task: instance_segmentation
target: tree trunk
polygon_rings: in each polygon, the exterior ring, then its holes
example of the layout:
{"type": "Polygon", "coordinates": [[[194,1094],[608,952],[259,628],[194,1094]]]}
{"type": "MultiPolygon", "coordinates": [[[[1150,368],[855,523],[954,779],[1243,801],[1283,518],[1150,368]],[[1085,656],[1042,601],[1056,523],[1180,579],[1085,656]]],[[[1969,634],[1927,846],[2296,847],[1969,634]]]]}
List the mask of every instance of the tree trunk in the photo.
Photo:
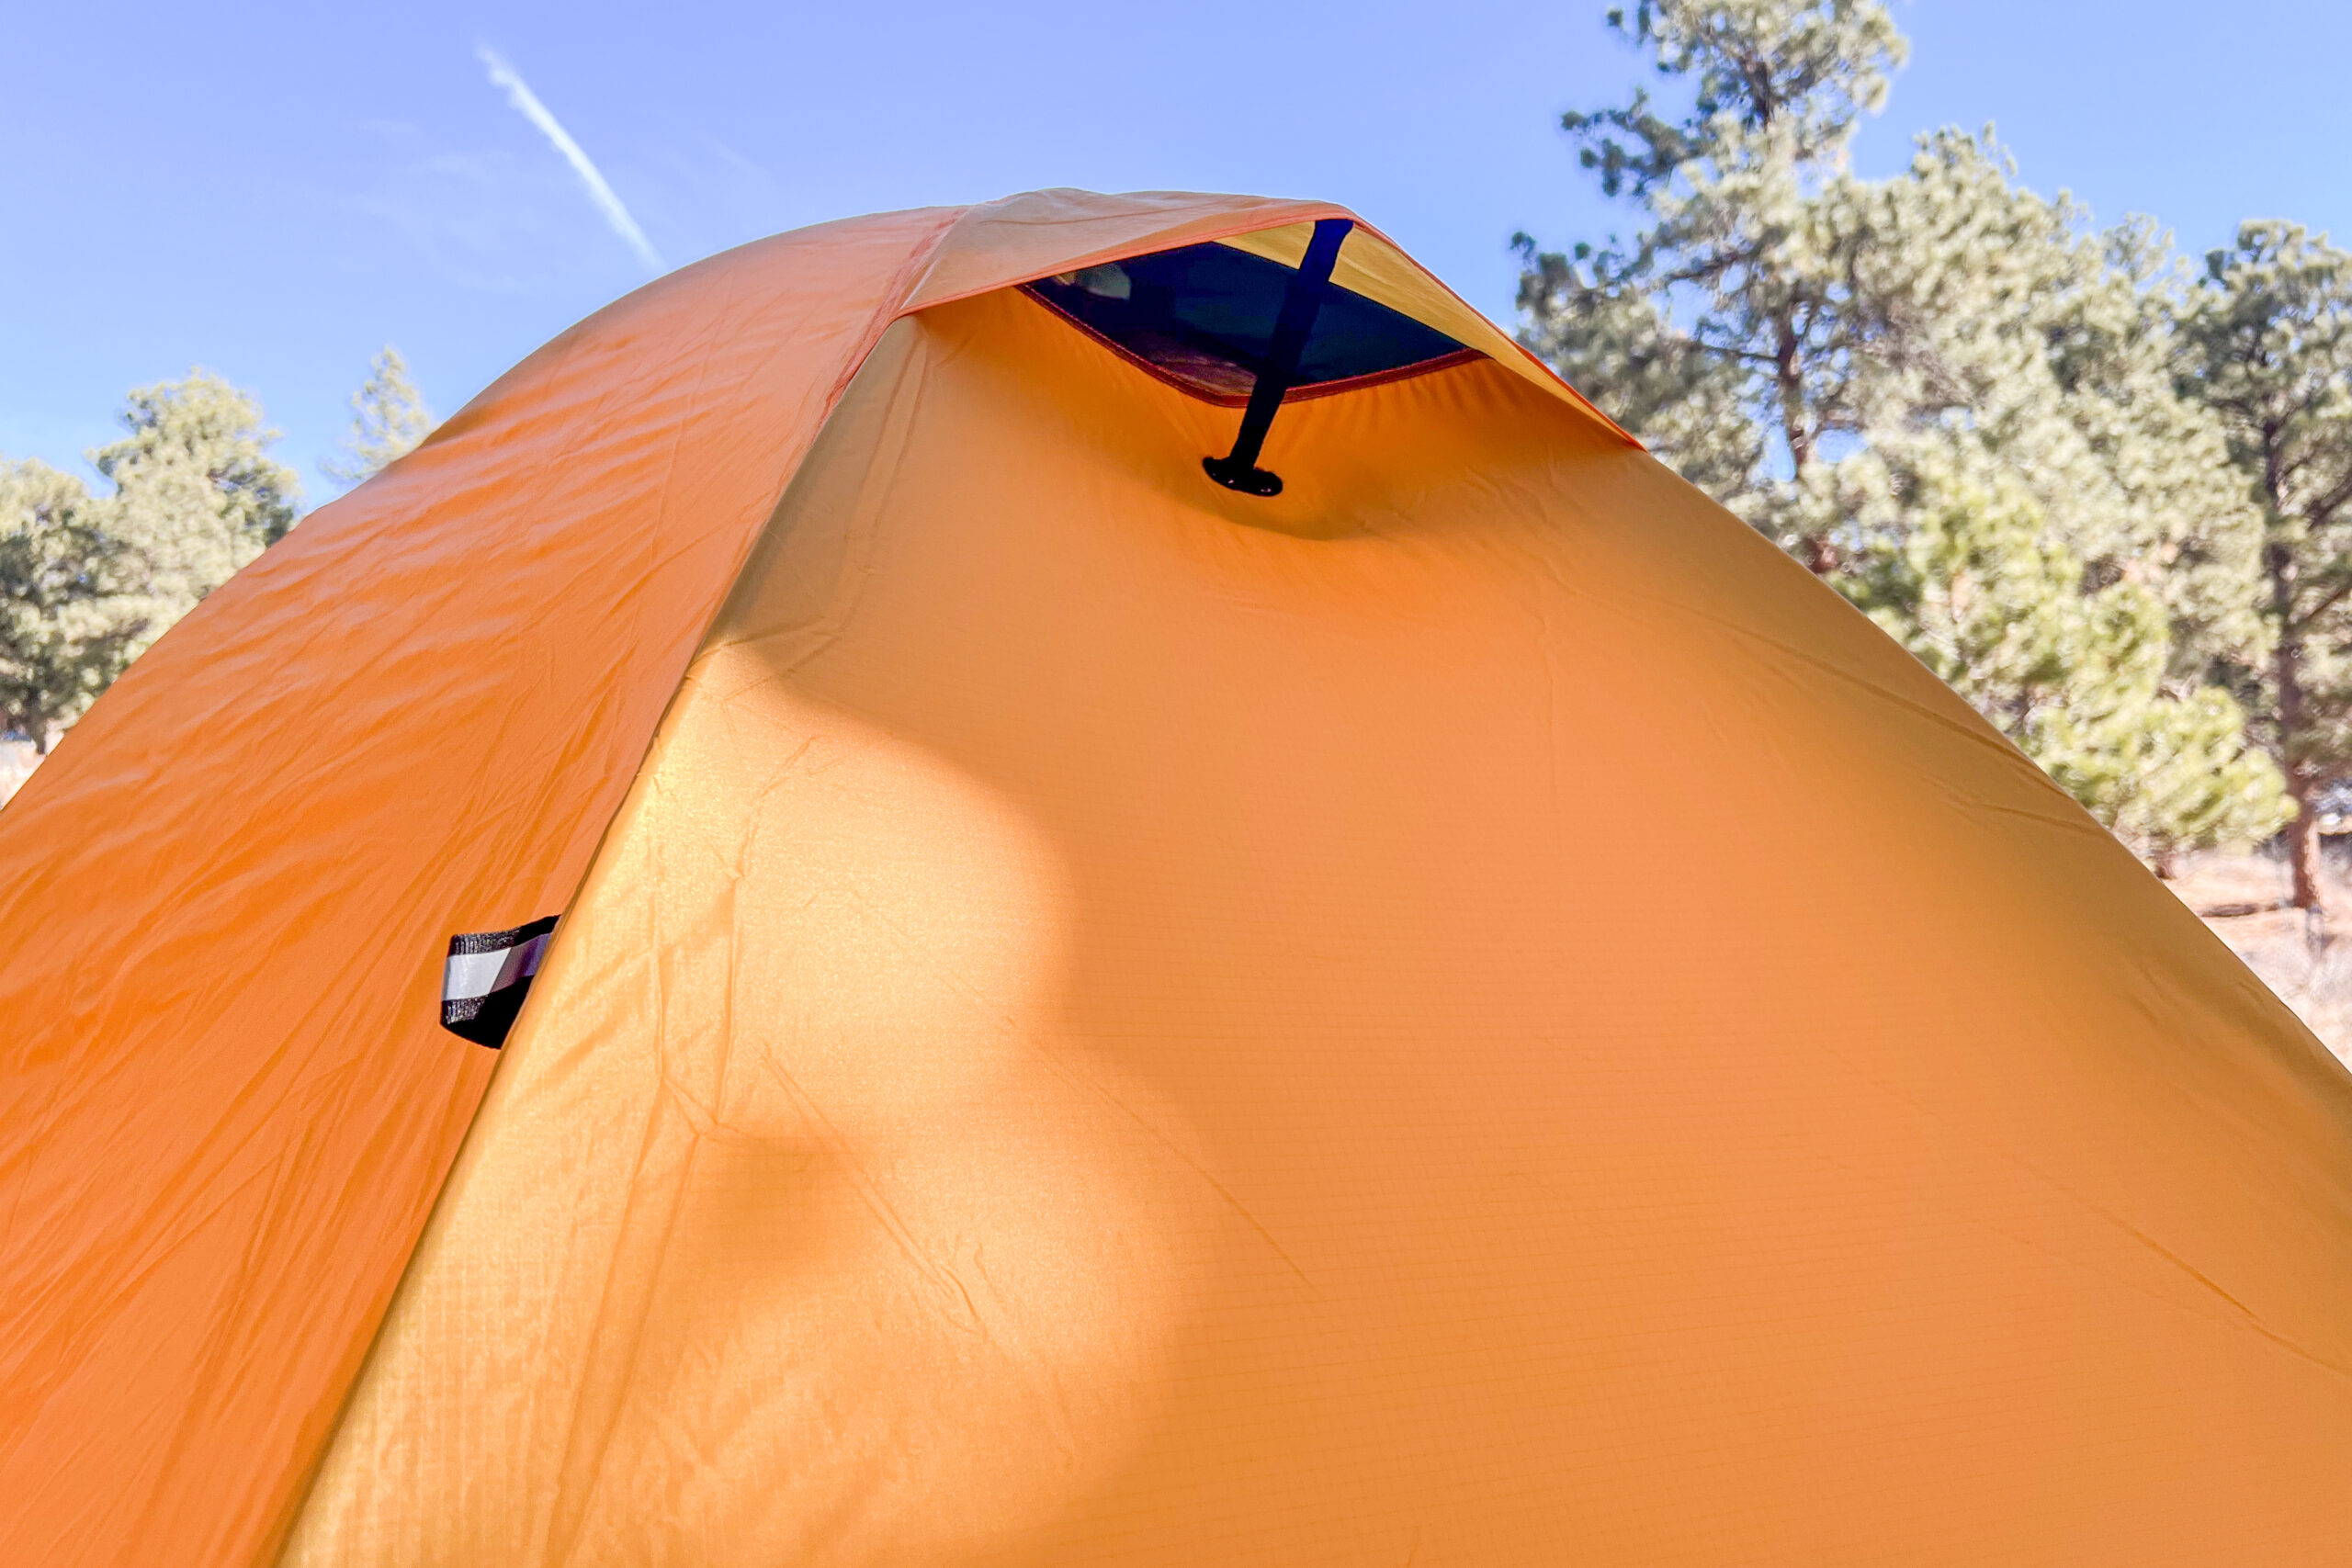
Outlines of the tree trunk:
{"type": "Polygon", "coordinates": [[[2311,761],[2298,755],[2306,719],[2306,705],[2301,682],[2301,649],[2291,637],[2282,637],[2275,656],[2274,667],[2278,696],[2279,746],[2289,793],[2297,809],[2285,832],[2291,882],[2292,907],[2305,911],[2324,909],[2324,894],[2321,879],[2320,832],[2315,797],[2320,781],[2311,761]]]}
{"type": "Polygon", "coordinates": [[[2291,902],[2294,908],[2308,911],[2324,908],[2324,897],[2320,878],[2321,860],[2317,813],[2306,781],[2299,777],[2299,770],[2290,770],[2288,785],[2297,811],[2285,831],[2292,888],[2291,902]]]}
{"type": "MultiPolygon", "coordinates": [[[[1794,319],[1785,318],[1779,322],[1775,357],[1775,381],[1780,403],[1783,439],[1789,449],[1793,484],[1801,489],[1813,455],[1814,436],[1807,421],[1804,397],[1804,378],[1798,357],[1802,339],[1794,319]]],[[[1826,535],[1804,537],[1804,564],[1817,576],[1827,577],[1838,570],[1839,561],[1836,546],[1826,535]]]]}

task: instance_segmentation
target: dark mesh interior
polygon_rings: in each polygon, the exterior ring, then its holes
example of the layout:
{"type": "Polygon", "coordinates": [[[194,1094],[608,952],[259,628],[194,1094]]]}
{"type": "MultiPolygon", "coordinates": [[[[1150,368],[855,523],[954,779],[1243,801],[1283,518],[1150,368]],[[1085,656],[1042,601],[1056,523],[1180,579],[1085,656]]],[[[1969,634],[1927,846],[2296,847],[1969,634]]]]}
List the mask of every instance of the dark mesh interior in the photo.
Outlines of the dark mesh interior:
{"type": "MultiPolygon", "coordinates": [[[[1265,355],[1295,269],[1227,246],[1212,243],[1175,249],[1065,274],[1025,286],[1031,294],[1194,392],[1223,403],[1246,400],[1265,355]]],[[[1457,340],[1335,283],[1326,294],[1294,384],[1299,389],[1404,370],[1466,352],[1457,340]]]]}

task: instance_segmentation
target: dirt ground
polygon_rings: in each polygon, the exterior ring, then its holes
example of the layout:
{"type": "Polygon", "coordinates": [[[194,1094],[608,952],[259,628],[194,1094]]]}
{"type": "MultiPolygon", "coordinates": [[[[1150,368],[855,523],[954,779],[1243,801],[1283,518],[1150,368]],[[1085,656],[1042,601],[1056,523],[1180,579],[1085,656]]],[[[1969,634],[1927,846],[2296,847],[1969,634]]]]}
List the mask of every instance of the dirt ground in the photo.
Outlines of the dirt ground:
{"type": "Polygon", "coordinates": [[[5,803],[32,770],[37,759],[29,744],[0,740],[0,803],[5,803]]]}

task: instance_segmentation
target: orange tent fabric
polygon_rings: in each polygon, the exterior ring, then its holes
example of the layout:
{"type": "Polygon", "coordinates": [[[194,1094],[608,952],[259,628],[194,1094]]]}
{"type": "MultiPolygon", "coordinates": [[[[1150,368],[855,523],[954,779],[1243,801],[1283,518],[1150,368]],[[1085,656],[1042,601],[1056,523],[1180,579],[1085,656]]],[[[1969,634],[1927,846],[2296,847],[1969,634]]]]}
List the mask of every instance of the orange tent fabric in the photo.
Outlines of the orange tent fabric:
{"type": "Polygon", "coordinates": [[[1478,356],[1286,406],[1267,451],[1284,492],[1238,496],[1201,475],[1236,414],[1148,373],[1012,284],[1204,242],[1295,264],[1322,208],[1230,198],[1049,194],[786,235],[687,270],[596,316],[501,382],[410,460],[309,522],[157,646],[1,816],[0,1557],[11,1562],[387,1564],[826,1562],[2335,1562],[2352,1519],[2352,1080],[2194,919],[2014,750],[1835,596],[1649,458],[1366,230],[1349,238],[1337,280],[1457,338],[1478,356]],[[447,939],[562,911],[548,966],[501,1057],[437,1026],[447,939]]]}

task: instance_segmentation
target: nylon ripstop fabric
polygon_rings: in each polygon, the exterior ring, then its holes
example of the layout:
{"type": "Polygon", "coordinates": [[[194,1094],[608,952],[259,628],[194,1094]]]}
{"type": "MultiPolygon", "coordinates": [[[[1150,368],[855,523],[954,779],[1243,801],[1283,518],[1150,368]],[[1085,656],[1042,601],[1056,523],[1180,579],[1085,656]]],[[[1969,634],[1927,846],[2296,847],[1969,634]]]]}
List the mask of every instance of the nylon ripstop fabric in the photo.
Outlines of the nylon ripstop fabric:
{"type": "MultiPolygon", "coordinates": [[[[0,1562],[243,1566],[275,1554],[490,1075],[492,1055],[440,1027],[450,938],[508,930],[560,913],[571,901],[691,657],[824,414],[891,317],[905,310],[1131,252],[1309,222],[1333,209],[1250,197],[1057,192],[836,223],[763,242],[684,269],[597,313],[516,367],[387,473],[312,515],[141,657],[0,816],[0,1562]]],[[[1408,271],[1402,288],[1442,297],[1426,276],[1408,271]]]]}
{"type": "Polygon", "coordinates": [[[2332,1563],[2352,1527],[2352,1081],[2166,891],[1926,671],[1765,541],[1498,356],[1285,408],[1266,453],[1287,488],[1259,501],[1204,482],[1234,417],[1136,370],[1019,292],[981,292],[899,321],[858,373],[705,639],[543,971],[281,1559],[288,1568],[660,1563],[2332,1563]]]}

